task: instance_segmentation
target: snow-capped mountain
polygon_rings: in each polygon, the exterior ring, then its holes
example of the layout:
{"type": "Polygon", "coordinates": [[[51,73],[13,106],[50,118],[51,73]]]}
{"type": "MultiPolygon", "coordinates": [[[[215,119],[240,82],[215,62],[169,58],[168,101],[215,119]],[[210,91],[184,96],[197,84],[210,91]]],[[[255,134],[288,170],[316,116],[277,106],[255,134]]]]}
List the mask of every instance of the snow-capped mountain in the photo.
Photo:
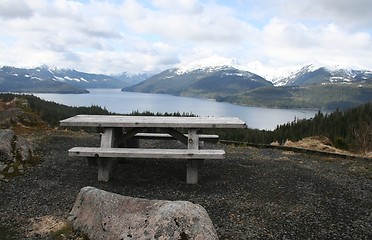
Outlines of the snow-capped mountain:
{"type": "Polygon", "coordinates": [[[128,85],[128,83],[119,80],[113,77],[101,74],[96,74],[88,73],[77,71],[73,69],[59,69],[55,67],[49,67],[45,65],[30,70],[33,75],[48,78],[52,80],[68,83],[79,87],[86,88],[121,88],[128,85]]]}
{"type": "Polygon", "coordinates": [[[177,68],[169,69],[151,77],[145,81],[130,87],[124,88],[123,91],[143,92],[154,93],[164,93],[176,95],[195,95],[213,93],[227,93],[231,94],[244,92],[255,88],[267,86],[272,86],[271,82],[267,81],[263,78],[253,73],[235,68],[230,64],[228,64],[224,61],[220,61],[212,66],[206,65],[202,62],[193,63],[177,68]]]}
{"type": "Polygon", "coordinates": [[[255,62],[251,62],[242,68],[246,70],[254,73],[262,77],[271,82],[276,86],[280,86],[280,80],[289,76],[293,75],[302,66],[294,66],[270,67],[263,65],[261,62],[257,61],[253,61],[255,62]]]}
{"type": "Polygon", "coordinates": [[[111,76],[115,78],[125,82],[129,84],[130,85],[134,85],[139,83],[149,78],[155,74],[143,73],[132,73],[124,72],[120,74],[110,75],[111,76]]]}
{"type": "Polygon", "coordinates": [[[181,65],[176,68],[176,73],[180,75],[187,73],[188,73],[199,70],[204,70],[215,71],[222,68],[233,68],[243,70],[242,66],[238,63],[236,59],[232,58],[227,58],[215,55],[213,55],[213,56],[184,64],[181,65]]]}
{"type": "Polygon", "coordinates": [[[355,75],[354,79],[355,81],[364,82],[368,82],[368,80],[371,84],[372,82],[372,70],[353,70],[353,72],[355,75]]]}
{"type": "Polygon", "coordinates": [[[88,92],[86,88],[121,88],[128,85],[127,83],[110,76],[105,75],[80,72],[72,69],[59,69],[55,67],[49,67],[45,65],[38,67],[29,69],[23,68],[18,68],[6,66],[0,68],[0,79],[2,80],[0,84],[0,91],[46,92],[60,92],[65,93],[69,92],[74,93],[81,93],[88,92]]]}
{"type": "Polygon", "coordinates": [[[5,66],[0,69],[0,92],[36,92],[59,93],[85,93],[89,92],[86,89],[79,87],[63,82],[57,80],[53,78],[51,73],[38,68],[34,69],[25,69],[5,66]]]}
{"type": "Polygon", "coordinates": [[[358,83],[363,84],[368,83],[372,83],[372,71],[368,70],[356,70],[349,68],[343,68],[339,66],[327,66],[315,64],[311,64],[304,66],[299,70],[292,73],[289,76],[275,79],[274,78],[273,82],[275,86],[297,86],[311,84],[337,84],[358,83]]]}
{"type": "Polygon", "coordinates": [[[293,66],[276,68],[270,68],[258,62],[253,62],[245,66],[238,63],[235,59],[213,56],[181,65],[176,68],[166,70],[153,76],[145,73],[132,74],[124,72],[120,75],[105,75],[80,72],[72,69],[62,69],[45,65],[32,69],[9,67],[5,66],[0,69],[0,91],[47,92],[72,92],[76,93],[87,92],[87,88],[121,88],[129,86],[125,91],[168,93],[176,95],[191,95],[196,92],[202,93],[213,92],[234,94],[269,85],[280,86],[296,86],[312,84],[356,84],[361,85],[372,84],[372,70],[350,67],[332,66],[316,63],[294,68],[293,66]]]}

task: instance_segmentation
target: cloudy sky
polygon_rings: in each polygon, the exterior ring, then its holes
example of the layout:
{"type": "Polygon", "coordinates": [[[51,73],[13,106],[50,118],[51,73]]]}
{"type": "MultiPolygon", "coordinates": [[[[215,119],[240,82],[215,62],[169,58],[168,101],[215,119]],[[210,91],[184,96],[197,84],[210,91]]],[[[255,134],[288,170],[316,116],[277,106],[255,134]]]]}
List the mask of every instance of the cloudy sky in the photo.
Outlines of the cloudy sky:
{"type": "Polygon", "coordinates": [[[63,68],[72,68],[82,71],[100,73],[143,72],[157,72],[202,59],[233,59],[243,66],[276,69],[302,65],[316,62],[321,64],[362,67],[372,69],[372,0],[207,0],[203,1],[189,0],[12,0],[0,0],[0,65],[23,67],[33,67],[45,64],[63,68]]]}

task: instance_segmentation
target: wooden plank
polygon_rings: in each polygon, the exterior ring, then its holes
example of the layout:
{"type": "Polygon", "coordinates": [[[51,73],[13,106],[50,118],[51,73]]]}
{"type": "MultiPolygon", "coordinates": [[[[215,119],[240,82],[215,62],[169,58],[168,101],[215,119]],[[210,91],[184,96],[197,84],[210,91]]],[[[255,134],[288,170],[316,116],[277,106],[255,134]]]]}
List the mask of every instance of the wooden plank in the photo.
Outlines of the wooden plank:
{"type": "Polygon", "coordinates": [[[95,157],[107,157],[112,158],[117,157],[130,158],[134,158],[163,159],[224,159],[225,151],[223,150],[216,150],[204,149],[200,150],[178,149],[151,149],[129,148],[107,148],[85,147],[75,147],[69,150],[69,155],[72,156],[95,157]]]}
{"type": "Polygon", "coordinates": [[[246,124],[238,118],[230,117],[171,117],[149,116],[133,116],[111,115],[79,115],[60,121],[60,126],[94,127],[144,127],[175,128],[246,128],[246,124]]]}
{"type": "MultiPolygon", "coordinates": [[[[137,133],[134,137],[142,138],[157,139],[167,138],[171,138],[173,137],[169,134],[165,133],[137,133]]],[[[200,141],[202,139],[218,139],[219,137],[218,135],[212,134],[199,134],[198,133],[200,141]]],[[[185,137],[188,137],[188,134],[184,134],[185,137]]]]}
{"type": "Polygon", "coordinates": [[[189,160],[191,159],[187,160],[186,181],[187,184],[197,184],[198,182],[199,165],[198,162],[202,160],[189,160]]]}
{"type": "Polygon", "coordinates": [[[101,139],[101,148],[109,148],[113,147],[114,141],[114,129],[110,128],[106,128],[102,134],[101,139]]]}
{"type": "MultiPolygon", "coordinates": [[[[186,182],[188,184],[197,184],[198,182],[198,173],[199,169],[198,160],[188,159],[187,165],[186,182]]],[[[189,129],[188,132],[188,150],[192,150],[194,151],[199,149],[199,136],[197,133],[197,129],[189,129]]]]}
{"type": "Polygon", "coordinates": [[[188,137],[183,134],[179,131],[173,128],[161,128],[161,130],[169,134],[175,139],[176,139],[186,145],[187,145],[188,137]]]}
{"type": "Polygon", "coordinates": [[[126,145],[129,140],[138,133],[144,129],[142,128],[131,128],[127,130],[124,128],[120,128],[124,130],[125,129],[124,133],[121,135],[117,136],[116,142],[118,146],[123,144],[126,145]]]}
{"type": "MultiPolygon", "coordinates": [[[[170,134],[164,133],[138,133],[133,137],[143,139],[168,139],[173,138],[170,134]]],[[[219,137],[218,135],[208,134],[199,134],[199,140],[202,141],[213,142],[217,142],[219,141],[219,137]]],[[[189,136],[186,134],[183,135],[187,138],[189,136]]]]}
{"type": "Polygon", "coordinates": [[[197,133],[197,129],[189,129],[188,132],[188,149],[197,150],[199,147],[199,135],[197,133]]]}
{"type": "MultiPolygon", "coordinates": [[[[109,159],[105,161],[102,160],[104,159],[97,159],[98,171],[98,181],[105,181],[105,182],[109,181],[111,173],[117,163],[117,159],[109,159]]],[[[110,148],[114,146],[114,140],[116,136],[116,135],[120,135],[119,130],[121,129],[105,128],[103,133],[101,137],[101,148],[110,148]]]]}

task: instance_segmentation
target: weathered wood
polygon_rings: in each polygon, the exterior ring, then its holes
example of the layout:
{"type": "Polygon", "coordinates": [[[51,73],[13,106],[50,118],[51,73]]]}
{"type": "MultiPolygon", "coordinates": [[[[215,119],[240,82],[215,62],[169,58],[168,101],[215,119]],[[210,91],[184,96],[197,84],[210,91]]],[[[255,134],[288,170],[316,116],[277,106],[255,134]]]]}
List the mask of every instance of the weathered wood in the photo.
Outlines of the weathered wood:
{"type": "Polygon", "coordinates": [[[189,129],[188,132],[188,149],[198,149],[199,147],[199,135],[197,133],[197,129],[189,129]]]}
{"type": "Polygon", "coordinates": [[[187,170],[186,183],[189,184],[197,184],[198,182],[198,178],[199,166],[198,161],[203,161],[201,160],[187,160],[187,170]]]}
{"type": "MultiPolygon", "coordinates": [[[[99,158],[97,158],[98,172],[98,181],[105,181],[105,182],[109,181],[111,173],[114,167],[117,163],[117,160],[112,158],[104,161],[103,159],[99,158]]],[[[104,149],[110,149],[115,146],[115,137],[121,134],[121,129],[113,128],[105,128],[103,133],[101,137],[101,148],[104,149]]]]}
{"type": "MultiPolygon", "coordinates": [[[[197,184],[198,182],[198,172],[199,168],[198,161],[191,159],[189,159],[187,163],[187,174],[186,183],[191,184],[197,184]]],[[[197,133],[197,129],[189,129],[188,132],[188,150],[198,150],[199,148],[199,136],[197,133]]]]}
{"type": "Polygon", "coordinates": [[[79,115],[60,121],[60,126],[95,127],[142,127],[177,128],[246,128],[246,124],[238,118],[228,117],[171,117],[149,116],[132,116],[110,115],[79,115]]]}
{"type": "Polygon", "coordinates": [[[200,150],[186,149],[152,149],[130,148],[109,148],[87,147],[74,147],[69,150],[69,156],[73,156],[75,157],[79,156],[88,157],[111,158],[117,157],[124,158],[137,158],[160,159],[219,159],[224,159],[225,151],[223,150],[216,150],[204,149],[200,150]]]}
{"type": "MultiPolygon", "coordinates": [[[[168,139],[173,138],[172,135],[165,133],[136,133],[138,134],[134,135],[134,138],[145,139],[152,139],[156,140],[157,139],[161,140],[164,139],[168,139]]],[[[199,140],[202,141],[210,142],[215,143],[219,141],[219,137],[218,135],[206,134],[199,134],[199,140]]],[[[185,134],[184,135],[187,139],[188,135],[189,134],[185,134]]]]}
{"type": "Polygon", "coordinates": [[[114,141],[114,129],[112,128],[106,128],[102,134],[101,137],[101,148],[109,148],[113,147],[114,141]]]}
{"type": "MultiPolygon", "coordinates": [[[[198,180],[199,163],[204,159],[223,159],[225,152],[222,150],[199,150],[199,143],[201,142],[219,138],[208,135],[198,135],[196,130],[206,128],[246,128],[246,124],[238,118],[224,117],[170,117],[148,116],[130,116],[108,115],[79,115],[60,121],[60,126],[91,127],[97,127],[104,130],[101,141],[101,148],[81,148],[77,147],[69,150],[69,156],[77,156],[96,157],[98,159],[99,180],[108,181],[112,169],[115,162],[112,158],[175,158],[188,159],[187,176],[187,182],[195,184],[198,180]],[[141,135],[142,128],[159,128],[170,134],[166,135],[151,135],[154,137],[166,137],[170,136],[188,145],[188,149],[146,149],[134,148],[138,143],[138,139],[141,135]],[[189,129],[188,135],[183,134],[176,129],[181,128],[189,129]],[[128,144],[133,139],[133,144],[128,144]],[[133,129],[128,131],[128,127],[133,129]],[[123,132],[124,127],[127,131],[123,132]],[[102,158],[110,158],[105,160],[102,158]]],[[[141,136],[152,137],[149,135],[143,135],[141,136]]]]}
{"type": "Polygon", "coordinates": [[[123,130],[123,134],[119,136],[118,136],[116,140],[117,144],[123,144],[124,146],[128,144],[126,143],[131,140],[135,135],[143,130],[143,128],[130,128],[128,129],[122,128],[123,130]]]}
{"type": "Polygon", "coordinates": [[[173,128],[162,128],[161,130],[169,134],[175,139],[176,139],[186,145],[187,145],[187,143],[188,137],[183,134],[179,131],[173,128]]]}

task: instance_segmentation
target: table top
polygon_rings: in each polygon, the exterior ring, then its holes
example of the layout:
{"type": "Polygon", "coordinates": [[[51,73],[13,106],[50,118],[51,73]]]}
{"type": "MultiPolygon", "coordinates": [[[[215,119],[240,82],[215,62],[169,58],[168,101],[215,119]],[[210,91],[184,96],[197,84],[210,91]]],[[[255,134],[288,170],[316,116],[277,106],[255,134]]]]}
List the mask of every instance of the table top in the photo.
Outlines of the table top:
{"type": "Polygon", "coordinates": [[[246,128],[245,122],[236,117],[174,117],[152,116],[133,116],[111,115],[76,115],[76,116],[66,119],[60,121],[60,126],[94,127],[149,127],[172,128],[246,128]]]}

